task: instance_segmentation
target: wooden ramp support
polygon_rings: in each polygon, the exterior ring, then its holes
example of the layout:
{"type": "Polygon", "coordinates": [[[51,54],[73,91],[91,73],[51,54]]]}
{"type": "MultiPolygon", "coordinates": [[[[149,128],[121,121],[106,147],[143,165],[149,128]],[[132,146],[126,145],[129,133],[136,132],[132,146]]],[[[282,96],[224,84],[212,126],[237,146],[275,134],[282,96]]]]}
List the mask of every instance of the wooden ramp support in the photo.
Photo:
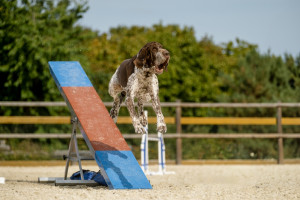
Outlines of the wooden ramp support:
{"type": "Polygon", "coordinates": [[[107,110],[78,61],[50,61],[49,63],[50,71],[55,81],[71,112],[73,117],[77,117],[80,130],[91,152],[94,157],[107,184],[110,189],[152,189],[150,184],[122,135],[110,116],[107,110]]]}

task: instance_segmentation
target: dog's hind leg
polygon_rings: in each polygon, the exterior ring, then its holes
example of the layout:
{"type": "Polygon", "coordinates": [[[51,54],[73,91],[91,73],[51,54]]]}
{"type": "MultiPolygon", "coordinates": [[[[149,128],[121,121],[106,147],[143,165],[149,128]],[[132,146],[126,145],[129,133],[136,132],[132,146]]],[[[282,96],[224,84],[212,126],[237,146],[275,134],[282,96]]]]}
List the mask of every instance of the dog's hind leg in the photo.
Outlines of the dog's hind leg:
{"type": "Polygon", "coordinates": [[[122,92],[118,95],[115,96],[114,100],[113,105],[110,111],[110,115],[114,121],[116,123],[117,123],[117,119],[121,105],[126,95],[126,92],[122,91],[124,92],[122,92]]]}
{"type": "Polygon", "coordinates": [[[111,96],[112,96],[114,100],[113,105],[110,111],[110,115],[112,119],[113,119],[116,124],[117,120],[117,119],[120,107],[123,100],[126,94],[125,91],[122,91],[122,87],[121,86],[118,82],[117,75],[117,70],[112,77],[109,83],[109,87],[108,91],[110,95],[111,96]]]}
{"type": "Polygon", "coordinates": [[[113,119],[115,123],[117,122],[117,118],[120,105],[120,102],[119,97],[116,97],[114,100],[113,105],[110,111],[110,115],[112,119],[113,119]]]}

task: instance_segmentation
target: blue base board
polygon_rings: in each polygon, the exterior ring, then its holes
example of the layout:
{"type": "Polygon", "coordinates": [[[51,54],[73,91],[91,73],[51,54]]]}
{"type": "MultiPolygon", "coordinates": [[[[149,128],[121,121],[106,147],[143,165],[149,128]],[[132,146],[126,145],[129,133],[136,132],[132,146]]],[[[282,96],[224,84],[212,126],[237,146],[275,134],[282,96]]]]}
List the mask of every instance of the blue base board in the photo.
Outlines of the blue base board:
{"type": "Polygon", "coordinates": [[[135,158],[131,151],[96,151],[95,156],[97,163],[101,167],[101,172],[107,184],[110,189],[152,189],[152,187],[144,173],[135,158]]]}

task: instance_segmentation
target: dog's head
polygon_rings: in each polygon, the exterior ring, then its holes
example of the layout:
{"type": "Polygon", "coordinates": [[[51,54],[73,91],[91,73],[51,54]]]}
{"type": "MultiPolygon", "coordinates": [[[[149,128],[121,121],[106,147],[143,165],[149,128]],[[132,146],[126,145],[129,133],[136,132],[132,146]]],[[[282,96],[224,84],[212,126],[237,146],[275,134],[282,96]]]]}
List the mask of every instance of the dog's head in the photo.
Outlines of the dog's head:
{"type": "Polygon", "coordinates": [[[151,42],[149,43],[148,43],[143,47],[142,48],[137,55],[135,60],[134,61],[135,66],[139,68],[150,68],[154,67],[156,75],[157,74],[161,74],[165,70],[166,70],[170,59],[170,55],[168,51],[165,49],[163,47],[160,43],[156,42],[151,42]]]}

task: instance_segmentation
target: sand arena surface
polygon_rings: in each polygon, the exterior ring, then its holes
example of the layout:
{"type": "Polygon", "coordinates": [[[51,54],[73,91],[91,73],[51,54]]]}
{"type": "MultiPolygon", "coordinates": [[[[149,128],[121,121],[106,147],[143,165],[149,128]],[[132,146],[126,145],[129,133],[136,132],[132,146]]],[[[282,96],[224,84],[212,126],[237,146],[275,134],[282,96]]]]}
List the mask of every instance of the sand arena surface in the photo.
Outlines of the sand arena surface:
{"type": "MultiPolygon", "coordinates": [[[[126,199],[160,199],[164,200],[189,199],[255,199],[300,199],[300,165],[183,165],[179,166],[171,165],[166,168],[170,171],[175,171],[176,175],[152,176],[147,176],[153,186],[153,190],[110,190],[105,187],[100,186],[96,187],[78,186],[54,186],[54,184],[43,184],[37,182],[38,177],[62,177],[64,172],[64,166],[42,167],[0,167],[0,177],[5,177],[6,183],[0,185],[0,199],[6,200],[49,199],[75,200],[92,199],[107,199],[111,200],[126,199]]],[[[98,170],[97,166],[94,165],[84,166],[84,169],[98,170]]],[[[78,166],[71,166],[69,170],[70,174],[78,170],[78,166]]],[[[156,166],[152,166],[156,170],[156,166]]]]}

